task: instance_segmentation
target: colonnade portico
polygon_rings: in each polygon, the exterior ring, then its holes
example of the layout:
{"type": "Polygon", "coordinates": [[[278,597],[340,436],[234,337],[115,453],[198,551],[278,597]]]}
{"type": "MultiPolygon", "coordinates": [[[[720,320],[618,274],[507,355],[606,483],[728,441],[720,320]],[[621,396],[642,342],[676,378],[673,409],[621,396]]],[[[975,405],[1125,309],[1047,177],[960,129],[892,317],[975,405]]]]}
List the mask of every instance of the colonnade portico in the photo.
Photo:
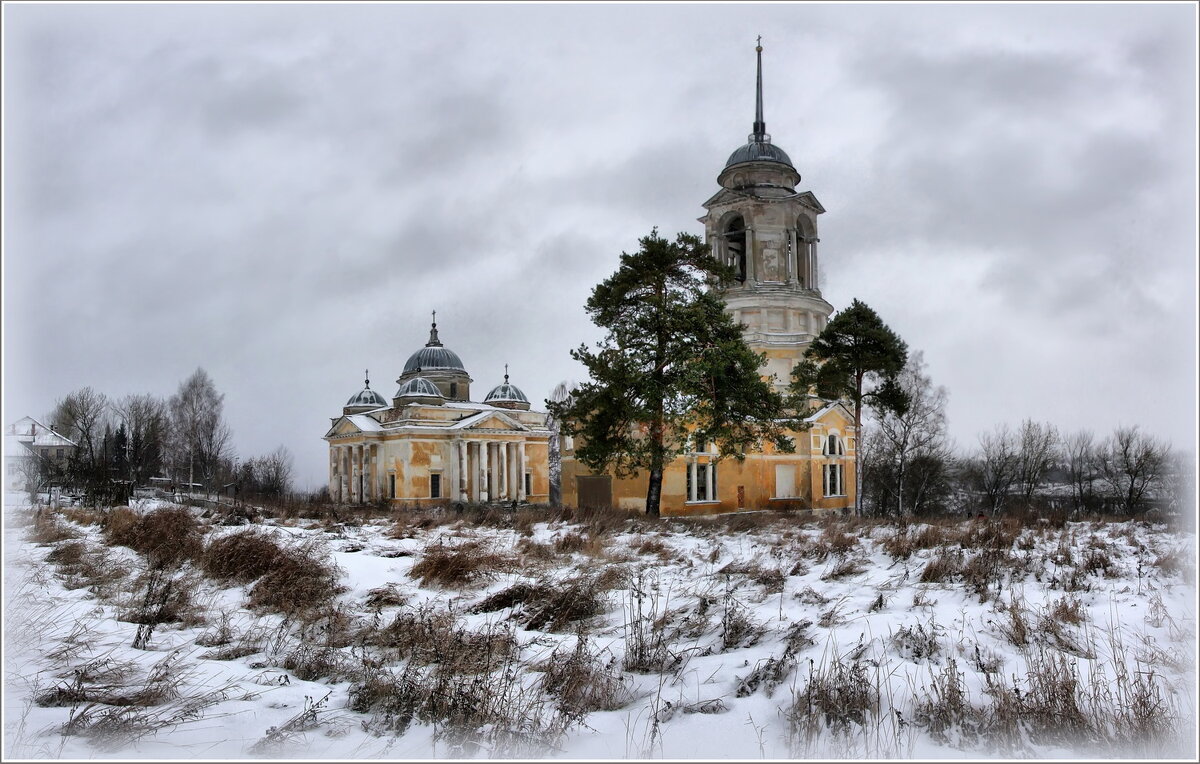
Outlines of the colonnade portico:
{"type": "Polygon", "coordinates": [[[331,478],[330,483],[334,488],[331,498],[338,503],[369,503],[381,498],[378,471],[378,443],[337,446],[330,449],[331,456],[330,469],[331,478]]]}
{"type": "Polygon", "coordinates": [[[515,501],[523,502],[526,498],[525,491],[525,472],[526,458],[524,441],[519,442],[500,440],[493,441],[459,439],[454,442],[458,468],[458,500],[464,502],[515,501]]]}

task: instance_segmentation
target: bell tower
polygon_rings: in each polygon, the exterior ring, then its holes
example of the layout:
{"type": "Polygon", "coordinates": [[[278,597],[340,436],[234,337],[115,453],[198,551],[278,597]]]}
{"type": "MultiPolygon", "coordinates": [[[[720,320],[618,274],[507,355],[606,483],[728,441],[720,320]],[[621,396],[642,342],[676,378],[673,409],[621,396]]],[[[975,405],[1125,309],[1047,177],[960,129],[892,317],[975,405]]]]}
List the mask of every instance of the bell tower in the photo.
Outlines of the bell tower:
{"type": "Polygon", "coordinates": [[[715,258],[735,269],[736,279],[722,294],[735,320],[745,325],[744,336],[750,347],[768,357],[761,373],[775,376],[781,386],[788,383],[793,365],[800,360],[811,341],[823,329],[834,308],[821,297],[818,280],[817,217],[825,211],[812,192],[795,190],[801,178],[787,154],[770,139],[763,116],[762,45],[757,46],[756,110],[753,130],[745,144],[733,152],[717,179],[721,189],[703,205],[708,213],[698,220],[704,224],[706,240],[715,258]]]}

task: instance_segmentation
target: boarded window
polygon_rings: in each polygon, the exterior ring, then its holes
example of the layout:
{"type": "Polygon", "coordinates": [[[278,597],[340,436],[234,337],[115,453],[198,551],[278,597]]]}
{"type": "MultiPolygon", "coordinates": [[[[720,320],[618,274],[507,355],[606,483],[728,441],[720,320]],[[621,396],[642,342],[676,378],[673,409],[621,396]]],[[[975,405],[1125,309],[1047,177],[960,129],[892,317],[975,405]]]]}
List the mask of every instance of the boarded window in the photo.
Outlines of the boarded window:
{"type": "Polygon", "coordinates": [[[793,498],[795,495],[795,469],[793,465],[781,465],[775,466],[775,498],[793,498]]]}
{"type": "Polygon", "coordinates": [[[430,498],[441,498],[441,474],[437,473],[430,473],[430,498]]]}

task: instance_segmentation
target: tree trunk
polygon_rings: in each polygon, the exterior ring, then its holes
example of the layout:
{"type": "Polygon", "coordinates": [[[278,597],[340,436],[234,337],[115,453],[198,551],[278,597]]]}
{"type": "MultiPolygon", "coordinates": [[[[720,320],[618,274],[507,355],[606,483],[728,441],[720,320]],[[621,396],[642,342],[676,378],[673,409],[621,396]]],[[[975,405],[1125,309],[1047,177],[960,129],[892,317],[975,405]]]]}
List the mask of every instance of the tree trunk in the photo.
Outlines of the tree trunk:
{"type": "Polygon", "coordinates": [[[654,517],[660,517],[660,502],[663,473],[663,469],[654,469],[650,471],[649,482],[646,504],[646,515],[654,517]]]}

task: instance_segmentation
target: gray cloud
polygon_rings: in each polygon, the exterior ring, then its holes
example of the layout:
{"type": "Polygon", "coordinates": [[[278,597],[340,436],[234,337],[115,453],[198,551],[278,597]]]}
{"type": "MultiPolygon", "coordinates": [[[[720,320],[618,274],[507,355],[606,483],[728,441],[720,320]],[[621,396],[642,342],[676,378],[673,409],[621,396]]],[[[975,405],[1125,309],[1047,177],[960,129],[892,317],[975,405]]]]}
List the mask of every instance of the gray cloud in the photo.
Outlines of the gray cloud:
{"type": "Polygon", "coordinates": [[[925,354],[936,380],[950,387],[952,428],[963,443],[996,421],[1030,415],[1103,431],[1119,422],[1144,421],[1181,442],[1194,437],[1195,10],[1180,6],[758,6],[753,14],[723,6],[301,6],[83,6],[5,6],[5,412],[9,419],[41,413],[75,387],[166,395],[197,366],[205,366],[223,392],[239,449],[246,456],[289,445],[308,484],[324,479],[323,430],[370,366],[374,386],[388,395],[406,357],[427,339],[429,311],[437,308],[444,341],[465,359],[481,395],[511,366],[514,381],[538,401],[560,380],[582,377],[567,351],[599,336],[581,308],[591,289],[649,229],[693,231],[728,153],[743,141],[753,116],[753,38],[765,35],[767,124],[828,210],[821,231],[825,297],[838,306],[863,297],[925,354]],[[1130,390],[1154,390],[1152,402],[1130,390]]]}

